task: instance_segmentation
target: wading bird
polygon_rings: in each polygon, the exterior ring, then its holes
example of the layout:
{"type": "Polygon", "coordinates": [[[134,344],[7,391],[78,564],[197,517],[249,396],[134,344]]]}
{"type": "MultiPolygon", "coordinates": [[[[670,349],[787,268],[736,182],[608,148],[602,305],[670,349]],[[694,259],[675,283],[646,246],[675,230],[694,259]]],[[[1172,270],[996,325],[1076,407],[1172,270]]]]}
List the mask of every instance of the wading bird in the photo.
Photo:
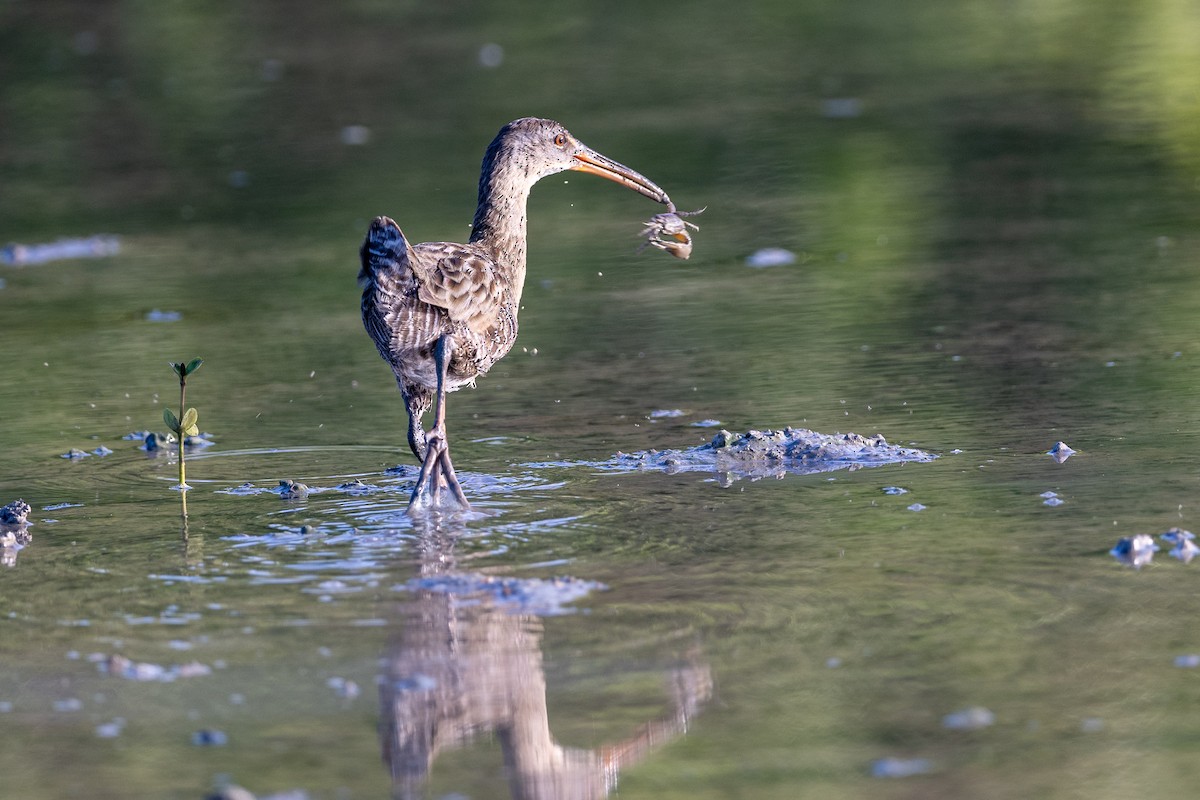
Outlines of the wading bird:
{"type": "Polygon", "coordinates": [[[526,205],[531,188],[539,179],[571,169],[603,176],[667,206],[670,214],[676,209],[666,193],[646,177],[584,145],[559,123],[548,119],[524,118],[505,124],[488,148],[482,164],[477,207],[468,244],[438,242],[410,244],[394,220],[381,216],[372,221],[361,251],[362,314],[365,328],[394,373],[409,416],[408,443],[422,466],[408,509],[444,504],[470,508],[450,460],[445,423],[446,393],[471,384],[511,350],[518,332],[517,316],[526,272],[526,205]],[[420,419],[436,400],[434,423],[427,435],[420,419]]]}

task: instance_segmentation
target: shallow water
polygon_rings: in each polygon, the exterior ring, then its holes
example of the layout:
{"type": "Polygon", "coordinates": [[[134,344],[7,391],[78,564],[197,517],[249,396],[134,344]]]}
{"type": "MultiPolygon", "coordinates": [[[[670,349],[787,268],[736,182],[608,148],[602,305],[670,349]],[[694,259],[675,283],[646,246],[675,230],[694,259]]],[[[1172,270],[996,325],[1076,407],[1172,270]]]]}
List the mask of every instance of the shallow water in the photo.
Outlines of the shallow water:
{"type": "Polygon", "coordinates": [[[29,501],[32,540],[0,572],[0,773],[5,796],[194,798],[233,783],[263,796],[599,797],[619,786],[620,797],[1183,797],[1197,784],[1195,570],[1161,550],[1139,570],[1109,554],[1119,538],[1196,527],[1194,450],[1200,378],[1195,220],[1200,161],[1195,91],[1194,13],[1183,5],[918,3],[804,4],[570,7],[531,23],[519,3],[440,11],[375,3],[258,5],[251,12],[154,4],[10,3],[0,3],[0,244],[117,235],[116,255],[1,267],[0,502],[29,501]],[[417,241],[465,237],[483,148],[502,122],[529,113],[557,116],[588,144],[654,178],[685,208],[706,206],[690,261],[634,250],[652,203],[587,176],[544,180],[530,199],[530,269],[517,348],[473,389],[452,395],[448,415],[456,466],[478,514],[414,521],[404,512],[414,473],[398,392],[359,323],[356,252],[369,218],[387,212],[417,241]],[[935,461],[772,477],[620,467],[620,454],[694,448],[718,432],[791,427],[864,434],[939,455],[935,461]],[[146,453],[124,434],[161,427],[163,405],[179,409],[171,360],[205,358],[187,393],[214,445],[189,454],[186,520],[172,453],[146,453]],[[767,246],[789,249],[794,262],[757,268],[745,260],[767,246]],[[1060,464],[1045,453],[1060,439],[1079,452],[1060,464]],[[301,500],[278,496],[288,478],[310,487],[301,500]],[[480,65],[487,43],[503,46],[500,66],[480,65]]]}

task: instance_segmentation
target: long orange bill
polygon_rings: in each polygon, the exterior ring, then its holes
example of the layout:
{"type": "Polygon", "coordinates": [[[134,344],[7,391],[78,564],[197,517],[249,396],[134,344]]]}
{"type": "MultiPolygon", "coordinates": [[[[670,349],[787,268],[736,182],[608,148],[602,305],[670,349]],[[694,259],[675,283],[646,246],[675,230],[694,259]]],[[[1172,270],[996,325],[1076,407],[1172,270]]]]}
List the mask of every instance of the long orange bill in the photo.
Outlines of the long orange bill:
{"type": "Polygon", "coordinates": [[[621,184],[660,203],[670,205],[671,201],[667,193],[652,181],[639,173],[587,147],[583,147],[581,151],[573,155],[577,162],[571,169],[597,175],[621,184]]]}

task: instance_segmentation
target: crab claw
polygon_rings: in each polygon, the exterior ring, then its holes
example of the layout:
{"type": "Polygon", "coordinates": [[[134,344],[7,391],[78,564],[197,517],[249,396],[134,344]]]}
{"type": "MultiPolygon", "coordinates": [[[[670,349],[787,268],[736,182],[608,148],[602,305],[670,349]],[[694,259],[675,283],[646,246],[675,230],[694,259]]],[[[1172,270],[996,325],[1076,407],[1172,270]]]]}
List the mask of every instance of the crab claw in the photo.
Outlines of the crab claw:
{"type": "Polygon", "coordinates": [[[654,242],[655,246],[659,247],[679,259],[686,260],[690,257],[693,245],[689,239],[674,242],[670,241],[664,242],[654,242]]]}

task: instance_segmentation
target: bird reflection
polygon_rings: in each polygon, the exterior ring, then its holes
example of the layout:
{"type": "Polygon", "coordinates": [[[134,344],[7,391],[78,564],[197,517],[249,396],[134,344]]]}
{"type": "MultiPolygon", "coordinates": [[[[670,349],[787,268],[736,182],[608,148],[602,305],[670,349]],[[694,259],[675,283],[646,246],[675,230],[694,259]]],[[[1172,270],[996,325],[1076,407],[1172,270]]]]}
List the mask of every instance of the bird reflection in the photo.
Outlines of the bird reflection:
{"type": "MultiPolygon", "coordinates": [[[[395,798],[420,798],[434,762],[440,753],[466,746],[477,736],[495,736],[501,746],[511,797],[523,800],[596,800],[614,790],[620,770],[638,763],[657,747],[681,735],[712,694],[710,669],[696,660],[670,673],[672,712],[644,724],[629,738],[592,750],[557,745],[549,727],[546,697],[546,682],[541,650],[542,624],[537,616],[526,613],[508,613],[486,597],[423,589],[416,591],[404,614],[404,629],[389,647],[380,684],[381,721],[380,727],[383,755],[391,773],[395,798]]],[[[422,549],[421,578],[433,577],[455,571],[454,543],[459,532],[436,518],[420,521],[422,549]]]]}

